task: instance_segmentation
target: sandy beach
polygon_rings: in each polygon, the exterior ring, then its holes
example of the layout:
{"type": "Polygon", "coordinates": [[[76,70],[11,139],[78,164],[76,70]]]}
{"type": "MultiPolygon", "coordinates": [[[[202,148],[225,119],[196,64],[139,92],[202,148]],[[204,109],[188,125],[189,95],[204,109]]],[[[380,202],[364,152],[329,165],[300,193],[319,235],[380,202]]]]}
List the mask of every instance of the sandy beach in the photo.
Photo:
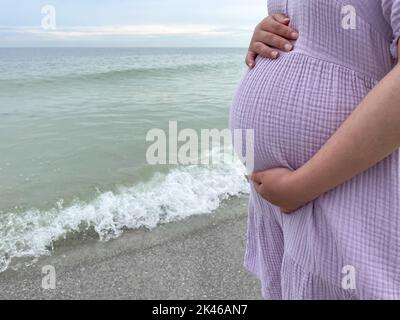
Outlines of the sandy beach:
{"type": "Polygon", "coordinates": [[[0,299],[257,299],[261,298],[258,281],[242,267],[246,235],[246,199],[237,198],[227,202],[213,214],[193,217],[182,221],[162,225],[151,231],[145,230],[128,231],[120,238],[107,242],[100,242],[95,240],[59,245],[50,257],[41,258],[34,265],[0,273],[0,299]],[[56,289],[42,289],[42,266],[53,265],[56,271],[56,289]]]}

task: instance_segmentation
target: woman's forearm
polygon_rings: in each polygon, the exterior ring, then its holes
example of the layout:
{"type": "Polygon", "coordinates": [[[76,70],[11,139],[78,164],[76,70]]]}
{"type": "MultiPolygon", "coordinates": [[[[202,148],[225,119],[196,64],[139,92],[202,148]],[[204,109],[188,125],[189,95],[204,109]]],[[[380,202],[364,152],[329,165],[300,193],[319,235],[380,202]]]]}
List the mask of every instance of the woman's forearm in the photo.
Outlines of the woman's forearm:
{"type": "Polygon", "coordinates": [[[361,173],[372,167],[395,151],[400,145],[400,65],[398,64],[367,96],[350,116],[314,157],[307,162],[304,166],[297,170],[295,174],[305,198],[310,201],[318,197],[324,193],[342,184],[361,173]]]}

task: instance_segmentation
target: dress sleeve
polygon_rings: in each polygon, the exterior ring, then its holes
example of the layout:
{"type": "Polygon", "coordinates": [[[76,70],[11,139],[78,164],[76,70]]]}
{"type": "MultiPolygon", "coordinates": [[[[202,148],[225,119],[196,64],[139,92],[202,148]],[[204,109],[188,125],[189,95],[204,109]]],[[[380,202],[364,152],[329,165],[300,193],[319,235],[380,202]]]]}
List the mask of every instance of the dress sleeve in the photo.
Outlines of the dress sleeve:
{"type": "Polygon", "coordinates": [[[400,0],[382,0],[382,7],[384,16],[388,22],[391,26],[393,31],[393,37],[391,47],[391,52],[394,58],[398,60],[398,49],[400,34],[400,0]]]}

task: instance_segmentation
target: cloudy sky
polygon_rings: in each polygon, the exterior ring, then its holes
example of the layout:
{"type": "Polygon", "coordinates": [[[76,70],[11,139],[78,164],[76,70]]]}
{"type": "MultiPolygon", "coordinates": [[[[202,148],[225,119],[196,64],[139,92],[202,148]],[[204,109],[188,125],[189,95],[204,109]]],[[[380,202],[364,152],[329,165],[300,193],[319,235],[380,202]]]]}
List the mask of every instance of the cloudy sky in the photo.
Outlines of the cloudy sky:
{"type": "Polygon", "coordinates": [[[247,46],[252,29],[266,14],[266,0],[44,0],[0,0],[0,47],[27,46],[182,46],[223,46],[242,47],[247,46]],[[54,7],[55,15],[51,12],[54,7]]]}

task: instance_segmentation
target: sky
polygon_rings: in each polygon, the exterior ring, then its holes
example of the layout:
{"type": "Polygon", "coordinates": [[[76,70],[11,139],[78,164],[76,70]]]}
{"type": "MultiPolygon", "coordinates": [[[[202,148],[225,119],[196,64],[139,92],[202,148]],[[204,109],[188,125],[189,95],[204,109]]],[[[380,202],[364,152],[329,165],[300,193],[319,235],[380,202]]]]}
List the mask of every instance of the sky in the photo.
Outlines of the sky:
{"type": "Polygon", "coordinates": [[[44,0],[0,0],[0,47],[77,46],[108,46],[169,47],[246,47],[256,24],[267,14],[267,7],[266,0],[44,0]]]}

